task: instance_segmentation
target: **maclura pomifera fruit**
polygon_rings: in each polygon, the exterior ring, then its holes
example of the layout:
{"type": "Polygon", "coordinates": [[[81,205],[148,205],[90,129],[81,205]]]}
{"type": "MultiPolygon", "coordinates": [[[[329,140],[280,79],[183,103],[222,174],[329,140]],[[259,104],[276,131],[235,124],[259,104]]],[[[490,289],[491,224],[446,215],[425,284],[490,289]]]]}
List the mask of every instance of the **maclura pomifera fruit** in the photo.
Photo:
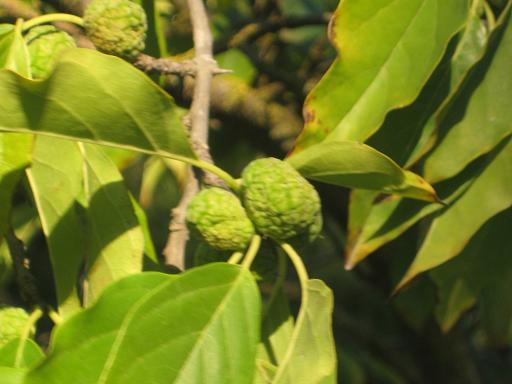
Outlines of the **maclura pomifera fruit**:
{"type": "Polygon", "coordinates": [[[139,55],[144,50],[147,28],[147,19],[143,8],[138,4],[129,0],[93,0],[88,5],[84,13],[84,26],[86,33],[89,38],[99,51],[120,57],[131,62],[135,61],[139,55]]]}

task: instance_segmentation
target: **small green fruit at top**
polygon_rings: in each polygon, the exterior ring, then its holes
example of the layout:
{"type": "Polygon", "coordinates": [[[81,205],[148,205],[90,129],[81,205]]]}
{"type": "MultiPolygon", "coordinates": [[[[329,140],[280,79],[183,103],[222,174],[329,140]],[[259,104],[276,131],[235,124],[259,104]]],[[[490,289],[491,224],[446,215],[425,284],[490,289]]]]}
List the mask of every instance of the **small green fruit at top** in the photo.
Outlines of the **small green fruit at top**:
{"type": "Polygon", "coordinates": [[[24,38],[27,44],[30,58],[32,76],[35,80],[48,77],[54,67],[56,60],[64,50],[77,47],[72,37],[65,32],[58,29],[50,25],[42,25],[31,28],[24,38]]]}
{"type": "Polygon", "coordinates": [[[313,241],[320,231],[322,226],[321,207],[319,196],[314,187],[289,164],[275,158],[265,158],[252,161],[242,172],[242,195],[243,203],[249,217],[259,233],[281,242],[283,241],[301,244],[313,241]]]}
{"type": "Polygon", "coordinates": [[[144,50],[147,27],[147,19],[143,8],[138,4],[129,0],[92,0],[88,5],[84,14],[84,26],[86,33],[97,49],[105,53],[117,56],[129,61],[135,61],[139,54],[144,50]]]}
{"type": "Polygon", "coordinates": [[[21,308],[13,307],[5,307],[0,309],[0,347],[6,344],[13,339],[21,336],[29,320],[29,316],[27,312],[21,308]]]}
{"type": "Polygon", "coordinates": [[[204,241],[212,247],[219,250],[229,250],[236,251],[245,249],[249,243],[255,232],[253,226],[239,200],[235,195],[228,191],[218,188],[207,188],[198,193],[191,201],[188,206],[186,215],[187,223],[193,234],[197,235],[204,241]]]}

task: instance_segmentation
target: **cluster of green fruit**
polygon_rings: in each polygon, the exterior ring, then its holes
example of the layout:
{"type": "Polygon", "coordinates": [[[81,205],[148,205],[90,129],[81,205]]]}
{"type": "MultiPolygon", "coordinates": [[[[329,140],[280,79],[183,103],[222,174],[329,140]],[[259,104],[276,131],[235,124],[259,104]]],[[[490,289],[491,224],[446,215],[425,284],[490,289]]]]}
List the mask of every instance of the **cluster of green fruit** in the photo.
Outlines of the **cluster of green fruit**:
{"type": "Polygon", "coordinates": [[[299,247],[313,241],[321,230],[322,222],[320,199],[314,187],[289,164],[274,158],[263,158],[252,162],[242,171],[240,199],[232,192],[216,187],[204,189],[193,198],[188,207],[187,214],[187,223],[192,233],[208,246],[210,251],[205,252],[205,247],[200,247],[201,258],[196,255],[196,263],[203,263],[205,257],[209,261],[219,261],[225,258],[228,251],[244,251],[255,234],[261,235],[278,243],[286,242],[299,247]]]}
{"type": "MultiPolygon", "coordinates": [[[[88,5],[85,11],[83,19],[85,32],[97,49],[105,53],[117,56],[129,61],[134,62],[144,48],[147,28],[147,22],[145,12],[141,6],[129,0],[93,0],[88,5]]],[[[29,52],[31,63],[32,76],[36,79],[45,78],[50,74],[58,57],[67,49],[76,47],[75,41],[69,34],[51,25],[42,25],[31,28],[25,37],[29,52]]]]}

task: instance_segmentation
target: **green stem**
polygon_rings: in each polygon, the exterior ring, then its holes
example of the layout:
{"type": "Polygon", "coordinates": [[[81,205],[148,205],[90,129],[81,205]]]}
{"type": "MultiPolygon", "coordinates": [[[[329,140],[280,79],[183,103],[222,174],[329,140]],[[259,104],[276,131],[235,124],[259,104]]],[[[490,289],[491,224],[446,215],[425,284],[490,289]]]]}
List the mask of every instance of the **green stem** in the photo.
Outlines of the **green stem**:
{"type": "Polygon", "coordinates": [[[254,235],[252,239],[247,252],[245,256],[244,260],[241,264],[243,268],[249,269],[257,254],[259,250],[261,242],[261,237],[258,235],[254,235]]]}
{"type": "Polygon", "coordinates": [[[281,246],[292,262],[296,270],[297,275],[298,275],[302,293],[304,296],[309,278],[307,271],[304,265],[300,256],[291,245],[286,243],[282,243],[281,246]]]}
{"type": "Polygon", "coordinates": [[[496,20],[493,12],[487,1],[483,1],[483,6],[487,21],[488,21],[489,30],[493,31],[492,30],[496,27],[496,20]]]}
{"type": "Polygon", "coordinates": [[[23,357],[23,353],[25,344],[30,335],[30,333],[35,324],[39,319],[42,316],[43,312],[40,308],[36,308],[30,315],[26,325],[22,332],[16,352],[15,362],[14,364],[15,368],[19,368],[21,364],[23,357]]]}
{"type": "Polygon", "coordinates": [[[243,257],[243,253],[241,252],[236,252],[232,254],[228,260],[227,263],[232,264],[238,264],[242,258],[243,257]]]}
{"type": "Polygon", "coordinates": [[[236,179],[220,168],[211,163],[206,162],[201,160],[192,159],[183,157],[183,158],[178,159],[190,164],[191,165],[202,169],[216,175],[226,182],[226,183],[234,192],[239,192],[240,186],[236,179]]]}
{"type": "Polygon", "coordinates": [[[58,325],[62,323],[63,321],[62,317],[55,311],[52,309],[51,308],[48,312],[48,315],[55,325],[58,325]]]}
{"type": "Polygon", "coordinates": [[[77,16],[63,13],[55,13],[51,14],[48,14],[36,17],[31,19],[24,23],[23,28],[23,32],[37,25],[42,24],[54,22],[67,22],[75,24],[83,27],[84,23],[82,18],[77,16]]]}

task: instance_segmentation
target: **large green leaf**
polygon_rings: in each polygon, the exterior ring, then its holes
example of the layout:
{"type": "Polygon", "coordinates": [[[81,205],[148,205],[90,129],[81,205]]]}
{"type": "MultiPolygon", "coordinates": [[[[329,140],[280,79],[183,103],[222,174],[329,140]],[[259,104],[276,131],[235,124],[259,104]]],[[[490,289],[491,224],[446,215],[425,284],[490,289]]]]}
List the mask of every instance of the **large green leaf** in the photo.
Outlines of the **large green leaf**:
{"type": "Polygon", "coordinates": [[[0,377],[2,384],[22,384],[25,376],[26,371],[27,370],[22,368],[2,367],[0,365],[0,377]]]}
{"type": "Polygon", "coordinates": [[[216,263],[193,269],[179,276],[165,275],[157,273],[144,273],[126,278],[109,287],[92,307],[68,320],[55,331],[49,357],[27,375],[26,384],[42,383],[46,384],[72,382],[77,384],[120,383],[176,383],[230,383],[237,384],[252,383],[257,345],[259,338],[260,306],[259,292],[250,272],[235,265],[216,263]]]}
{"type": "Polygon", "coordinates": [[[115,165],[99,146],[87,144],[79,144],[84,164],[84,173],[83,177],[85,198],[87,202],[86,217],[88,225],[87,249],[85,278],[87,282],[87,288],[84,292],[84,301],[86,305],[91,302],[111,283],[130,274],[141,272],[144,250],[144,236],[138,220],[135,214],[134,207],[121,175],[115,165]]]}
{"type": "Polygon", "coordinates": [[[309,280],[303,292],[301,308],[297,317],[294,330],[286,351],[271,383],[278,384],[332,384],[336,383],[336,357],[331,320],[333,305],[332,291],[320,280],[309,280]]]}
{"type": "Polygon", "coordinates": [[[407,107],[391,111],[379,131],[368,140],[368,144],[385,153],[400,164],[409,167],[430,149],[435,141],[432,137],[437,127],[439,116],[449,102],[458,91],[463,81],[472,67],[483,57],[488,37],[488,29],[486,25],[486,21],[481,18],[479,7],[479,1],[474,1],[464,28],[450,43],[442,60],[428,81],[415,101],[407,107]]]}
{"type": "Polygon", "coordinates": [[[465,247],[471,238],[487,220],[512,205],[512,152],[512,139],[509,137],[493,152],[490,163],[469,187],[463,195],[449,206],[443,214],[434,219],[422,244],[412,264],[398,285],[397,289],[403,286],[420,273],[433,268],[457,256],[465,247]]]}
{"type": "Polygon", "coordinates": [[[294,321],[293,317],[290,312],[288,300],[281,286],[275,294],[267,304],[267,307],[263,317],[261,333],[261,341],[258,353],[258,358],[269,362],[277,366],[284,358],[288,345],[293,333],[294,321]]]}
{"type": "MultiPolygon", "coordinates": [[[[352,191],[350,206],[349,234],[346,246],[346,268],[350,269],[360,262],[377,249],[395,239],[422,219],[444,208],[439,204],[431,204],[392,197],[373,203],[375,199],[375,193],[360,190],[352,191]]],[[[463,193],[474,180],[478,171],[478,166],[454,179],[435,186],[445,204],[451,203],[463,193]]]]}
{"type": "Polygon", "coordinates": [[[512,320],[511,312],[512,304],[509,295],[512,279],[512,261],[509,257],[512,253],[512,242],[509,225],[512,219],[512,210],[508,209],[488,221],[471,240],[461,254],[449,262],[431,271],[430,275],[438,287],[440,300],[436,312],[437,319],[443,330],[448,331],[455,323],[464,311],[473,306],[478,298],[481,304],[480,310],[484,319],[484,326],[489,324],[491,339],[506,341],[512,320]]]}
{"type": "Polygon", "coordinates": [[[25,167],[29,165],[30,159],[30,151],[32,144],[32,139],[30,135],[10,134],[0,134],[0,237],[4,233],[8,226],[8,221],[11,204],[12,194],[22,174],[25,167]]]}
{"type": "Polygon", "coordinates": [[[16,338],[10,341],[0,349],[0,367],[25,368],[30,368],[34,366],[43,359],[44,355],[41,349],[33,340],[16,338]]]}
{"type": "Polygon", "coordinates": [[[402,169],[392,160],[383,154],[366,145],[353,141],[337,140],[317,144],[291,156],[286,160],[305,177],[316,180],[340,186],[377,190],[389,193],[395,193],[405,196],[430,201],[436,201],[437,197],[432,187],[416,174],[402,169]]]}
{"type": "Polygon", "coordinates": [[[347,0],[341,2],[335,14],[330,31],[331,40],[339,52],[339,57],[309,96],[305,104],[306,126],[296,146],[301,149],[323,140],[328,136],[332,138],[364,141],[377,130],[390,110],[409,104],[414,100],[440,60],[451,37],[462,27],[468,12],[468,0],[347,0]]]}
{"type": "Polygon", "coordinates": [[[180,120],[182,115],[170,97],[144,74],[123,60],[88,49],[71,49],[62,55],[50,77],[43,81],[33,81],[8,71],[0,71],[0,130],[44,134],[121,147],[170,157],[195,159],[185,129],[180,120]]]}
{"type": "Polygon", "coordinates": [[[441,125],[440,129],[444,136],[425,162],[425,177],[432,182],[450,178],[458,173],[476,158],[490,151],[504,138],[512,133],[512,112],[509,101],[512,97],[512,78],[510,74],[510,64],[512,60],[512,19],[508,16],[504,30],[494,36],[488,53],[485,58],[475,69],[445,116],[441,125]]]}
{"type": "MultiPolygon", "coordinates": [[[[29,136],[0,134],[0,240],[7,227],[7,222],[11,205],[11,195],[21,176],[21,172],[29,163],[30,158],[29,153],[31,145],[31,140],[29,136]]],[[[26,77],[30,77],[30,67],[28,51],[21,33],[21,24],[15,26],[7,24],[0,24],[0,68],[8,69],[26,77]]],[[[5,102],[2,97],[1,105],[5,102]]]]}
{"type": "Polygon", "coordinates": [[[43,231],[46,237],[49,250],[57,296],[57,302],[61,315],[65,317],[79,309],[80,305],[76,287],[80,269],[85,258],[85,227],[81,218],[79,200],[83,188],[82,173],[83,162],[81,154],[76,143],[64,140],[40,136],[35,141],[33,156],[33,165],[27,172],[32,192],[37,208],[43,231]]]}
{"type": "Polygon", "coordinates": [[[141,271],[144,244],[143,235],[128,193],[123,183],[120,173],[107,155],[103,153],[100,147],[51,137],[39,136],[36,141],[33,166],[28,173],[30,183],[50,252],[60,312],[64,317],[81,307],[76,288],[81,266],[86,263],[86,287],[83,292],[85,305],[93,300],[106,286],[124,276],[141,271]]]}

